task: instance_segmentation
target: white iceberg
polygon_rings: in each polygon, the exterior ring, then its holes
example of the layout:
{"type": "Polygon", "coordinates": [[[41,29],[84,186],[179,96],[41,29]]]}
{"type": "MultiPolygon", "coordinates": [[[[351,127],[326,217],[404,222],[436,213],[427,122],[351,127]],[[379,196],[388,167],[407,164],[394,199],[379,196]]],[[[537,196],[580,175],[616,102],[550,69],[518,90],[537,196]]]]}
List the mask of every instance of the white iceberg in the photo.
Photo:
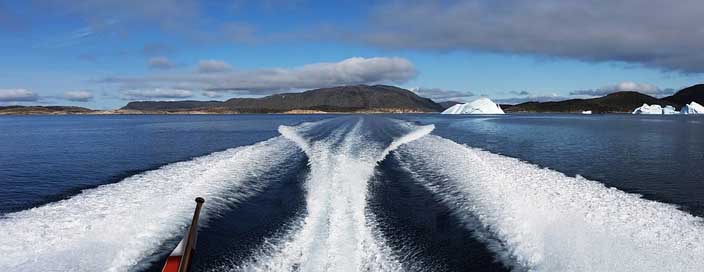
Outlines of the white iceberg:
{"type": "Polygon", "coordinates": [[[681,113],[684,114],[704,114],[704,106],[701,105],[693,101],[692,102],[686,105],[681,109],[681,113]]]}
{"type": "Polygon", "coordinates": [[[468,103],[461,104],[457,104],[449,108],[442,112],[442,114],[504,114],[504,111],[496,104],[490,99],[485,97],[482,97],[478,99],[468,103]]]}
{"type": "Polygon", "coordinates": [[[676,110],[673,106],[668,106],[670,105],[666,106],[662,109],[662,114],[668,115],[673,114],[677,114],[681,113],[677,111],[676,110]]]}
{"type": "Polygon", "coordinates": [[[663,114],[663,108],[659,105],[652,105],[644,104],[640,107],[635,109],[632,113],[635,114],[663,114]]]}

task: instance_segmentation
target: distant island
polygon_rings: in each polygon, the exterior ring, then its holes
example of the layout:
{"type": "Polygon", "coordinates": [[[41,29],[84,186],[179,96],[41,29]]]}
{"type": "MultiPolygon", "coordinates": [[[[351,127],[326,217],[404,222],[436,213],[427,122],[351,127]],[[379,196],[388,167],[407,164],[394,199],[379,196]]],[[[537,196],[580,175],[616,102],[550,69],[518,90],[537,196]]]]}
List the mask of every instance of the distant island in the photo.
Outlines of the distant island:
{"type": "Polygon", "coordinates": [[[629,113],[644,104],[653,105],[672,106],[679,110],[685,105],[693,101],[699,103],[704,103],[704,84],[699,84],[681,90],[673,95],[659,99],[648,95],[636,92],[615,92],[602,97],[587,99],[573,99],[561,101],[547,102],[529,102],[512,105],[501,105],[505,112],[556,113],[578,113],[582,111],[588,110],[594,113],[629,113]]]}
{"type": "Polygon", "coordinates": [[[618,113],[631,112],[636,108],[644,104],[658,104],[675,106],[674,103],[636,92],[616,92],[602,97],[587,99],[573,99],[561,101],[549,102],[528,102],[506,107],[504,110],[507,112],[539,112],[552,113],[569,112],[578,113],[586,110],[590,110],[594,113],[618,113]]]}
{"type": "Polygon", "coordinates": [[[9,115],[41,115],[64,114],[89,114],[97,111],[90,109],[82,107],[66,106],[0,106],[0,114],[9,115]]]}
{"type": "MultiPolygon", "coordinates": [[[[64,106],[0,106],[0,114],[13,115],[48,114],[231,114],[254,113],[306,114],[325,113],[433,113],[440,112],[460,102],[452,101],[437,102],[420,96],[413,92],[399,87],[384,85],[354,85],[315,89],[302,92],[277,94],[259,98],[235,98],[224,101],[142,101],[130,102],[122,108],[113,110],[94,110],[82,107],[64,106]]],[[[681,90],[673,95],[659,99],[648,95],[636,92],[616,92],[602,97],[586,99],[575,99],[547,102],[527,102],[514,105],[499,105],[506,113],[579,113],[586,110],[596,113],[629,113],[644,104],[653,105],[672,106],[678,109],[693,101],[704,105],[704,84],[699,84],[681,90]]]]}
{"type": "Polygon", "coordinates": [[[443,110],[442,106],[429,99],[421,97],[411,91],[393,86],[381,85],[370,86],[366,85],[356,85],[317,89],[298,93],[289,93],[277,94],[259,98],[234,98],[223,102],[215,101],[179,101],[167,102],[151,101],[131,102],[121,109],[146,112],[161,111],[173,112],[196,111],[220,113],[319,113],[325,112],[334,113],[347,113],[351,112],[368,113],[410,113],[437,112],[443,110]]]}

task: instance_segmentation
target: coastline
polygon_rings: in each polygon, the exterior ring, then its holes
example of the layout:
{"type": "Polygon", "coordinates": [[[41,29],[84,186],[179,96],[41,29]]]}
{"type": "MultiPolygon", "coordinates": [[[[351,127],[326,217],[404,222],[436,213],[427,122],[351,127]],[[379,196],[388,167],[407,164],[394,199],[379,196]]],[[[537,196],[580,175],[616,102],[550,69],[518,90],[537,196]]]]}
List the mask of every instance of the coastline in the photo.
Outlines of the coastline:
{"type": "Polygon", "coordinates": [[[297,109],[280,112],[242,112],[227,110],[219,110],[215,111],[209,110],[177,110],[173,111],[155,110],[146,111],[142,110],[118,109],[114,110],[88,110],[84,111],[42,110],[10,110],[0,111],[0,115],[78,115],[225,115],[248,114],[334,114],[390,114],[399,113],[397,114],[412,113],[417,114],[426,113],[431,114],[440,112],[427,112],[404,109],[377,109],[350,111],[326,111],[297,109]]]}

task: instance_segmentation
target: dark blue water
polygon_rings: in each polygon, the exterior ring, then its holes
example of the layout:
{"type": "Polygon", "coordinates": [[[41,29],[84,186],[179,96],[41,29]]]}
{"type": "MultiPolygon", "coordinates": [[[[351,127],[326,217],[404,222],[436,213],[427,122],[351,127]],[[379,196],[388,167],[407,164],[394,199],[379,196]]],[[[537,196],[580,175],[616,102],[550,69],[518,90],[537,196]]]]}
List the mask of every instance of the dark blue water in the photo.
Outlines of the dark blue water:
{"type": "Polygon", "coordinates": [[[402,255],[406,270],[413,271],[431,267],[438,271],[507,271],[508,269],[498,261],[488,249],[486,245],[476,239],[471,231],[464,227],[464,225],[440,199],[420,184],[412,182],[413,178],[399,166],[396,158],[392,156],[384,160],[380,165],[383,171],[378,171],[372,180],[370,200],[370,209],[374,212],[380,223],[379,228],[394,249],[398,251],[407,251],[411,249],[416,253],[411,255],[402,255]]]}
{"type": "Polygon", "coordinates": [[[278,135],[277,127],[282,124],[297,124],[303,121],[319,120],[330,116],[248,115],[152,115],[80,116],[71,115],[67,116],[0,116],[0,204],[0,214],[25,209],[73,195],[84,189],[121,180],[126,177],[173,162],[186,160],[228,148],[252,144],[278,135]]]}
{"type": "MultiPolygon", "coordinates": [[[[451,116],[427,115],[350,116],[318,115],[212,115],[126,116],[0,116],[0,214],[9,214],[79,195],[82,190],[121,181],[127,177],[166,165],[234,147],[251,145],[280,135],[277,129],[280,125],[292,125],[337,117],[300,133],[309,142],[333,142],[329,148],[333,154],[349,144],[348,140],[355,137],[363,140],[355,143],[360,148],[347,151],[352,158],[364,156],[370,150],[380,151],[405,131],[384,118],[403,119],[419,125],[435,125],[434,135],[555,170],[571,176],[580,175],[626,192],[641,194],[647,199],[674,204],[692,215],[704,216],[704,131],[704,118],[696,116],[564,115],[451,116]]],[[[399,258],[404,270],[469,271],[501,271],[506,269],[486,243],[480,239],[439,195],[433,194],[402,167],[397,156],[389,156],[378,163],[370,180],[367,213],[377,219],[376,229],[399,258]]],[[[194,262],[195,270],[210,271],[236,267],[258,255],[269,239],[283,235],[291,224],[306,215],[306,181],[311,175],[311,160],[301,150],[286,162],[264,174],[245,180],[243,184],[271,181],[256,194],[213,217],[201,230],[198,254],[194,262]]],[[[157,272],[169,251],[178,241],[178,237],[161,242],[159,251],[144,258],[138,267],[157,272]]],[[[330,163],[331,170],[340,166],[330,163]]]]}
{"type": "Polygon", "coordinates": [[[649,199],[676,204],[696,215],[704,216],[704,129],[704,118],[699,116],[591,115],[543,115],[513,115],[488,117],[472,116],[416,116],[405,119],[437,125],[434,134],[474,147],[517,158],[573,176],[580,175],[629,192],[640,194],[649,199]]]}

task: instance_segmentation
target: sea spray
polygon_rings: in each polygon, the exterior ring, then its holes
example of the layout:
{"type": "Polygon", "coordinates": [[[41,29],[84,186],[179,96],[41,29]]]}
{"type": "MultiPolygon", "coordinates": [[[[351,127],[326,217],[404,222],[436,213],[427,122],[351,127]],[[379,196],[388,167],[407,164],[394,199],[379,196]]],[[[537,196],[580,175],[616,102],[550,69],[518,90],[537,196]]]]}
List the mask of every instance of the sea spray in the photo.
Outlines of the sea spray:
{"type": "Polygon", "coordinates": [[[472,148],[435,136],[429,136],[404,146],[398,150],[399,158],[407,170],[432,191],[446,199],[446,204],[455,210],[456,215],[466,220],[468,228],[476,229],[479,237],[483,236],[504,262],[520,270],[551,271],[704,271],[704,224],[702,219],[679,210],[675,206],[647,200],[581,177],[570,177],[558,172],[542,168],[511,158],[472,148]]]}
{"type": "Polygon", "coordinates": [[[306,183],[306,215],[298,221],[289,233],[242,265],[222,269],[252,271],[398,271],[402,268],[375,230],[373,217],[366,213],[368,184],[377,162],[383,159],[389,152],[403,144],[420,138],[432,131],[433,126],[416,126],[403,122],[386,119],[378,121],[361,118],[343,118],[303,124],[297,127],[281,126],[279,130],[284,136],[297,143],[309,158],[311,173],[306,183]],[[377,128],[383,128],[385,133],[378,133],[377,128]],[[350,127],[343,124],[355,124],[350,127]]]}
{"type": "Polygon", "coordinates": [[[194,198],[199,195],[208,199],[207,207],[203,211],[204,222],[209,217],[259,191],[265,184],[256,178],[265,172],[280,166],[298,152],[294,144],[282,136],[250,146],[239,147],[182,162],[170,164],[154,170],[135,175],[117,183],[102,186],[85,191],[69,199],[47,204],[43,206],[6,215],[0,221],[0,232],[3,236],[0,246],[0,271],[124,271],[144,265],[144,259],[155,253],[165,241],[183,234],[192,212],[194,198]]]}

